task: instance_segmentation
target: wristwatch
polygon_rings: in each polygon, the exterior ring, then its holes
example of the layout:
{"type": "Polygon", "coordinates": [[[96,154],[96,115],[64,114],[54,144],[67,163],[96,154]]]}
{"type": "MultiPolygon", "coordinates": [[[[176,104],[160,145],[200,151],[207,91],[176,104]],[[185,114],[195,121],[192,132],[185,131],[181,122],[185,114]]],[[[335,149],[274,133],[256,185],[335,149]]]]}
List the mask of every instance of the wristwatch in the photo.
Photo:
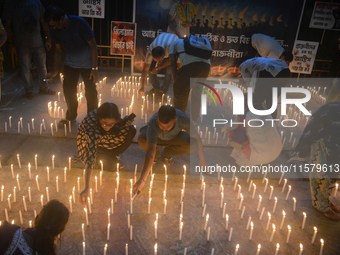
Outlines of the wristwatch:
{"type": "Polygon", "coordinates": [[[98,66],[96,67],[92,67],[93,72],[94,71],[98,71],[98,66]]]}

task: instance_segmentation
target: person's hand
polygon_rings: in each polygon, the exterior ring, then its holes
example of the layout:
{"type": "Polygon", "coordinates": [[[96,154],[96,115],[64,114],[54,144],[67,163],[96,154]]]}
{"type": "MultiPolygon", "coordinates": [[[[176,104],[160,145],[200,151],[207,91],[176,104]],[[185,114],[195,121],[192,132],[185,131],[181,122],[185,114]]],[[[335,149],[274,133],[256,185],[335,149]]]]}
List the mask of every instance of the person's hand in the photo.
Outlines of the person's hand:
{"type": "Polygon", "coordinates": [[[53,72],[55,73],[47,73],[46,78],[46,80],[47,78],[49,82],[52,82],[52,80],[57,74],[57,72],[53,72]]]}
{"type": "Polygon", "coordinates": [[[158,72],[155,67],[151,72],[151,74],[157,74],[158,72]]]}
{"type": "Polygon", "coordinates": [[[145,184],[145,181],[141,178],[134,184],[133,189],[133,194],[137,194],[138,195],[141,191],[145,184]]]}
{"type": "Polygon", "coordinates": [[[97,83],[99,81],[99,77],[98,72],[97,70],[91,70],[89,79],[92,80],[93,80],[94,83],[97,83]]]}
{"type": "Polygon", "coordinates": [[[144,97],[142,96],[144,96],[144,89],[142,87],[138,92],[140,96],[144,97]]]}
{"type": "Polygon", "coordinates": [[[86,205],[87,198],[88,197],[89,189],[89,188],[87,187],[80,193],[78,198],[80,203],[84,206],[86,205]]]}

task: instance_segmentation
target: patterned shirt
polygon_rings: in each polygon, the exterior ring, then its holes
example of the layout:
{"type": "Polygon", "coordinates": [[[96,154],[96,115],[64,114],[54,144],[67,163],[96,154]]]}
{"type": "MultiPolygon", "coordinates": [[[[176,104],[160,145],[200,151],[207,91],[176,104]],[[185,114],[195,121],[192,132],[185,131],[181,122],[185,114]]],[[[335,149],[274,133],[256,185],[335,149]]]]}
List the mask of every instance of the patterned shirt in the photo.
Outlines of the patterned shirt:
{"type": "Polygon", "coordinates": [[[166,33],[162,33],[154,39],[154,40],[149,46],[146,56],[146,62],[147,64],[151,64],[152,60],[152,51],[154,47],[160,46],[165,49],[165,54],[164,58],[168,58],[169,56],[170,47],[171,43],[179,39],[175,34],[166,33]]]}
{"type": "Polygon", "coordinates": [[[78,156],[75,158],[84,162],[86,167],[91,168],[93,167],[96,161],[97,154],[97,150],[98,146],[110,150],[120,147],[123,144],[130,129],[131,122],[128,121],[123,127],[119,127],[118,132],[113,131],[113,127],[107,132],[103,130],[96,116],[97,114],[97,109],[88,114],[84,119],[80,125],[78,130],[77,139],[77,146],[78,156]]]}

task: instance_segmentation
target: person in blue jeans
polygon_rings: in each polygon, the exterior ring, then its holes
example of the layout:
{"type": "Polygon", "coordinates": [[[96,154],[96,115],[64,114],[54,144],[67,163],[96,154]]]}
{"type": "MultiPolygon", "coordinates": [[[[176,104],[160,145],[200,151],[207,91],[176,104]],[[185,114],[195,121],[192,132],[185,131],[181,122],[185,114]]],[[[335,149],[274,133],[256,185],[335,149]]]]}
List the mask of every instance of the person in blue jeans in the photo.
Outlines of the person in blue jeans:
{"type": "Polygon", "coordinates": [[[46,9],[45,16],[46,21],[52,29],[51,33],[56,45],[55,65],[54,72],[47,75],[50,79],[57,75],[56,67],[60,66],[62,49],[65,51],[64,68],[63,73],[64,77],[63,88],[64,95],[67,106],[66,119],[60,120],[59,125],[61,127],[76,120],[78,103],[77,98],[77,87],[79,76],[81,75],[85,85],[85,95],[87,103],[87,114],[97,108],[98,105],[97,92],[95,84],[98,80],[98,61],[97,46],[92,29],[86,21],[80,17],[66,14],[62,9],[54,6],[50,6],[46,9]]]}
{"type": "Polygon", "coordinates": [[[12,54],[17,54],[21,75],[24,81],[25,93],[25,97],[29,99],[34,99],[34,86],[31,71],[32,61],[37,68],[39,83],[39,93],[52,95],[56,94],[55,91],[51,90],[45,80],[47,72],[46,65],[46,54],[44,46],[44,42],[41,35],[41,26],[43,29],[45,37],[46,48],[49,50],[51,47],[51,40],[47,24],[44,19],[44,8],[39,0],[10,0],[5,3],[3,15],[8,36],[9,48],[12,54]]]}

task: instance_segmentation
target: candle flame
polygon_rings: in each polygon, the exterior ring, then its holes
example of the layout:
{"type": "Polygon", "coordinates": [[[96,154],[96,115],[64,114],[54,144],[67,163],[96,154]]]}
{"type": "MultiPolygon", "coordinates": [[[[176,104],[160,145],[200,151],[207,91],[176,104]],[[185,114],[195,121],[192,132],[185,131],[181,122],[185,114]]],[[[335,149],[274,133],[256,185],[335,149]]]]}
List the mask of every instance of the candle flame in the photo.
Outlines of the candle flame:
{"type": "Polygon", "coordinates": [[[304,244],[300,243],[300,249],[303,250],[303,245],[304,244]]]}
{"type": "Polygon", "coordinates": [[[258,244],[258,249],[261,249],[261,244],[258,244]]]}
{"type": "Polygon", "coordinates": [[[324,244],[324,240],[322,239],[320,239],[321,244],[323,245],[324,244]]]}
{"type": "Polygon", "coordinates": [[[317,227],[315,225],[314,227],[314,231],[317,231],[317,227]]]}
{"type": "Polygon", "coordinates": [[[288,224],[288,229],[291,230],[291,226],[289,225],[288,224]]]}
{"type": "Polygon", "coordinates": [[[238,17],[239,19],[243,19],[246,11],[247,11],[248,7],[248,6],[242,10],[239,14],[238,17]]]}
{"type": "Polygon", "coordinates": [[[275,224],[272,225],[273,230],[277,229],[276,228],[275,224]]]}
{"type": "Polygon", "coordinates": [[[284,210],[282,212],[283,216],[286,216],[286,214],[284,210]]]}
{"type": "Polygon", "coordinates": [[[236,247],[236,249],[239,249],[239,246],[241,245],[237,244],[236,247]]]}
{"type": "Polygon", "coordinates": [[[278,242],[276,246],[277,248],[278,250],[280,248],[280,244],[278,242]]]}

